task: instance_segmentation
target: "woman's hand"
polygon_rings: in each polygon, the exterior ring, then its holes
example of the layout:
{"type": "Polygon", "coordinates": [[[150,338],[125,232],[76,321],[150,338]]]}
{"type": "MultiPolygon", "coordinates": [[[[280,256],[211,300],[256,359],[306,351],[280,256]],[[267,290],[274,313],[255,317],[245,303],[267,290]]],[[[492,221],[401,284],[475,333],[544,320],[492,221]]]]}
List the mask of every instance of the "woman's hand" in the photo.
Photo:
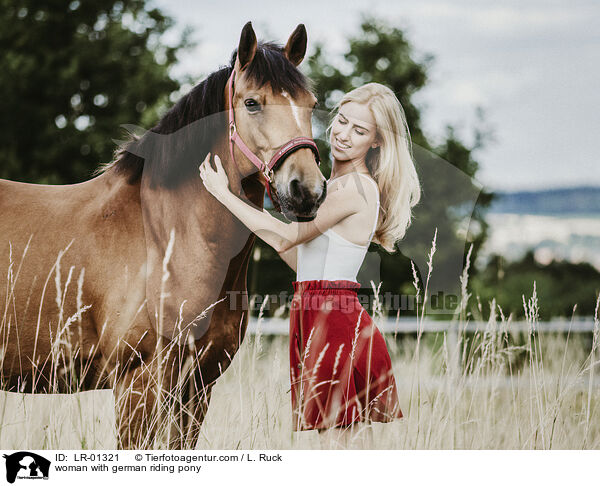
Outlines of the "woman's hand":
{"type": "Polygon", "coordinates": [[[209,152],[199,168],[200,177],[204,185],[209,192],[218,199],[221,199],[224,194],[228,191],[229,183],[227,175],[223,167],[219,156],[215,154],[214,160],[216,169],[216,172],[211,166],[210,161],[211,153],[209,152]]]}

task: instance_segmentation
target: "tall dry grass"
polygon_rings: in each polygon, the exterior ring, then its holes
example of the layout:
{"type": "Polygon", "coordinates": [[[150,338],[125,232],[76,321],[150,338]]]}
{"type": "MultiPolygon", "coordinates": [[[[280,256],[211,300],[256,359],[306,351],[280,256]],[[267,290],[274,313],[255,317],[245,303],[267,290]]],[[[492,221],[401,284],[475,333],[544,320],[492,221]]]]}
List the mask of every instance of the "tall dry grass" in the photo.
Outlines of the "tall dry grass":
{"type": "MultiPolygon", "coordinates": [[[[461,279],[462,299],[451,332],[427,335],[423,329],[428,280],[433,270],[435,238],[424,288],[424,304],[417,317],[421,325],[416,336],[387,339],[404,418],[388,424],[361,424],[339,438],[325,438],[314,431],[292,433],[292,424],[287,339],[283,337],[265,337],[259,333],[247,337],[226,371],[214,387],[208,413],[201,429],[198,449],[310,449],[323,447],[385,449],[594,449],[600,447],[600,387],[597,379],[600,297],[596,307],[594,332],[591,339],[578,335],[540,333],[536,289],[523,300],[529,329],[524,335],[511,332],[511,321],[494,302],[490,303],[492,311],[485,331],[468,334],[465,330],[469,318],[468,263],[461,279]]],[[[110,390],[62,395],[33,395],[3,392],[0,396],[0,449],[44,449],[113,448],[117,447],[114,398],[110,390]]],[[[188,386],[185,376],[195,365],[193,359],[181,359],[182,380],[173,387],[165,388],[161,378],[163,358],[178,351],[167,344],[154,361],[143,365],[153,378],[144,392],[153,394],[154,422],[159,434],[144,438],[143,447],[166,448],[180,422],[182,403],[177,401],[182,387],[188,386]]],[[[420,286],[415,272],[415,287],[419,293],[420,286]]]]}

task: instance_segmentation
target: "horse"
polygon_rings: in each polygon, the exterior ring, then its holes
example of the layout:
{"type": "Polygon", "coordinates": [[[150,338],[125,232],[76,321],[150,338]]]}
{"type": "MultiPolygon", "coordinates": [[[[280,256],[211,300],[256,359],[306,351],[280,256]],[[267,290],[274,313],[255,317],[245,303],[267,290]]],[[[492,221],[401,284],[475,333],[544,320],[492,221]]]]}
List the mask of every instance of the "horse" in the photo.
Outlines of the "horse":
{"type": "Polygon", "coordinates": [[[311,112],[317,102],[298,66],[306,54],[307,33],[300,23],[283,46],[258,41],[250,22],[244,26],[229,64],[215,71],[183,97],[147,132],[133,136],[116,150],[114,160],[102,166],[91,180],[72,185],[48,186],[0,180],[0,272],[0,291],[4,301],[0,331],[1,385],[4,390],[25,393],[65,393],[112,388],[115,396],[119,448],[194,447],[208,407],[213,384],[228,366],[244,338],[247,325],[247,269],[255,237],[204,188],[196,170],[208,152],[219,155],[230,180],[230,190],[262,210],[266,186],[283,214],[290,220],[312,220],[326,195],[326,182],[318,167],[318,152],[311,137],[311,112]],[[276,160],[277,164],[266,163],[257,171],[257,161],[276,160]]]}

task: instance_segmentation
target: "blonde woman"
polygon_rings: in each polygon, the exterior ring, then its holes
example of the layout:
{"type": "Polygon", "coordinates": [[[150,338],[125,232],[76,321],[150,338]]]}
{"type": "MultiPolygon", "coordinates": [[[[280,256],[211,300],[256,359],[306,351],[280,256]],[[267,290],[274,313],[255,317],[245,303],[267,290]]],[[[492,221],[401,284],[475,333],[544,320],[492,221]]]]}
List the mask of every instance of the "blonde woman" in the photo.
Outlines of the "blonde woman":
{"type": "Polygon", "coordinates": [[[208,156],[200,167],[200,175],[206,188],[250,229],[276,250],[297,273],[290,315],[290,363],[291,391],[295,430],[324,429],[347,426],[365,420],[385,422],[402,417],[389,355],[383,338],[358,300],[356,292],[359,287],[356,278],[371,240],[391,253],[397,241],[402,238],[411,221],[411,209],[420,199],[420,185],[411,155],[409,134],[402,107],[391,89],[376,83],[369,83],[346,94],[337,107],[329,132],[333,164],[326,197],[313,221],[285,223],[247,204],[229,191],[227,177],[219,158],[215,156],[216,172],[210,165],[208,156]]]}

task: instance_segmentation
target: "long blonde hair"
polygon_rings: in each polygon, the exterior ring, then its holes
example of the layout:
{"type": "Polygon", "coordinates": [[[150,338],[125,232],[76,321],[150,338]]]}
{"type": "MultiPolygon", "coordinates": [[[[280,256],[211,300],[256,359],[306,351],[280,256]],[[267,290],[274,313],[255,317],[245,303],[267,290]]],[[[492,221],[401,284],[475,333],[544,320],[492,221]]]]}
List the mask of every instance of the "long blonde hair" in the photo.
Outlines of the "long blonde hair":
{"type": "Polygon", "coordinates": [[[368,83],[345,94],[335,109],[336,114],[344,104],[352,101],[367,105],[376,120],[378,147],[369,149],[366,158],[366,165],[378,185],[380,194],[380,214],[374,240],[389,252],[395,252],[395,243],[403,238],[412,218],[412,209],[420,200],[421,190],[412,155],[410,135],[403,108],[392,90],[378,83],[368,83]]]}

